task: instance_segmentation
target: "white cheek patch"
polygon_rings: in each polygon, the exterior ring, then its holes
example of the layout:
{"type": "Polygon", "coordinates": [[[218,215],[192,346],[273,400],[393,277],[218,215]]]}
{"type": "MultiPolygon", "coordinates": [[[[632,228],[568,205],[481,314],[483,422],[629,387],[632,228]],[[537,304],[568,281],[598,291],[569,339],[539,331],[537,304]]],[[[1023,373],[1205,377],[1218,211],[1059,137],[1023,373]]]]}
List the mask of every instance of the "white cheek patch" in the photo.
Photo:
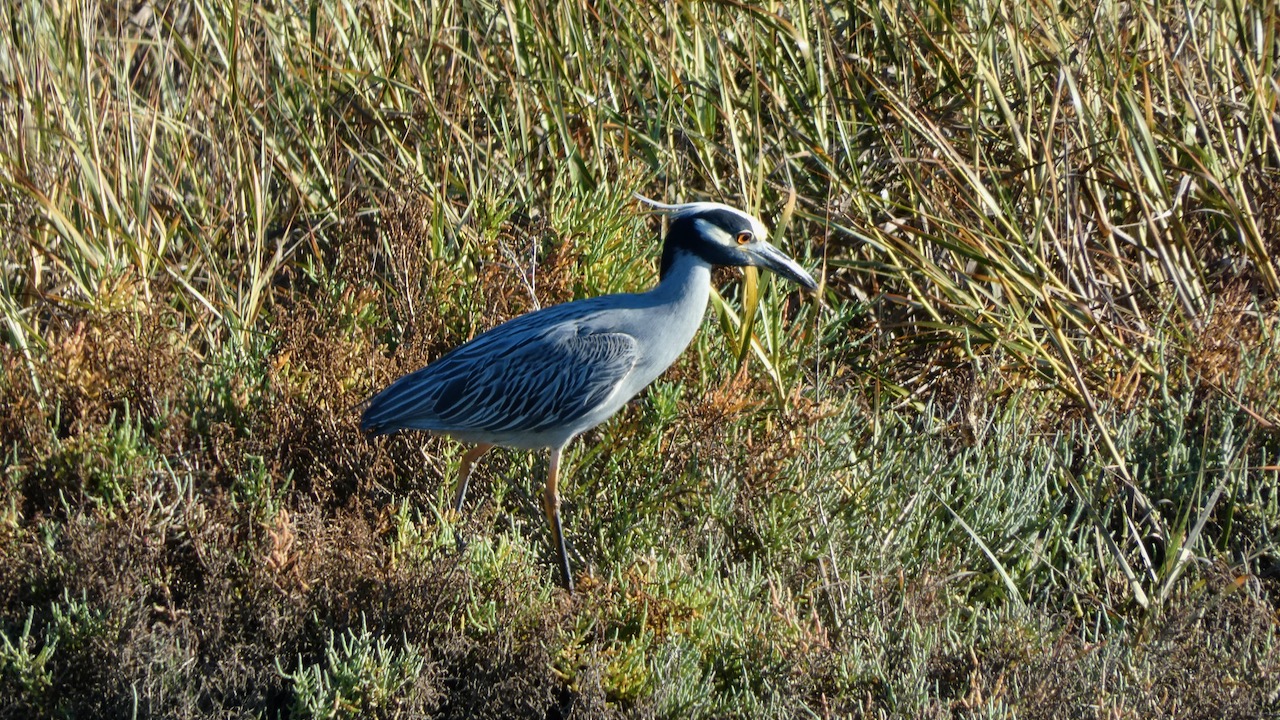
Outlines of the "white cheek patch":
{"type": "Polygon", "coordinates": [[[722,228],[708,221],[701,219],[694,219],[693,223],[698,232],[701,236],[718,244],[729,246],[734,244],[734,238],[726,231],[722,228]]]}

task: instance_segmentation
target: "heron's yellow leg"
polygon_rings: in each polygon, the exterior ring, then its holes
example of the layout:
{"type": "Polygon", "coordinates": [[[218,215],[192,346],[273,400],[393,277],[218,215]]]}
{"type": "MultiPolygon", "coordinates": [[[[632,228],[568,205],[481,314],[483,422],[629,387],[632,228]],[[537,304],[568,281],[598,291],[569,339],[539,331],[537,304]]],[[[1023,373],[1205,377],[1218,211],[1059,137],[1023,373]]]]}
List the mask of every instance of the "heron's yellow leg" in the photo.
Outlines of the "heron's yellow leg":
{"type": "Polygon", "coordinates": [[[481,443],[472,448],[465,453],[460,463],[453,507],[456,513],[461,513],[463,503],[468,486],[469,476],[476,461],[494,446],[490,444],[481,443]]]}
{"type": "Polygon", "coordinates": [[[574,585],[568,558],[559,511],[560,504],[558,492],[558,479],[560,458],[563,448],[552,448],[550,452],[546,484],[543,496],[543,506],[551,530],[553,543],[558,553],[559,568],[564,587],[572,593],[574,589],[574,585]]]}

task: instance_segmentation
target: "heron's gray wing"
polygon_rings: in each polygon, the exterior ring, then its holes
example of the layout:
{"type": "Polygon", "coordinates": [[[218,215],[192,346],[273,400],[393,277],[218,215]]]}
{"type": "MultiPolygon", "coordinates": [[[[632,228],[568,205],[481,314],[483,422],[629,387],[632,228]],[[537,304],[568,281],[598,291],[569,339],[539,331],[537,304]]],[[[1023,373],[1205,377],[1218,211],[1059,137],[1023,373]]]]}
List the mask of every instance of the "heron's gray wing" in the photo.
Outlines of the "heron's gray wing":
{"type": "Polygon", "coordinates": [[[637,342],[632,336],[620,333],[583,333],[557,334],[520,345],[501,358],[490,357],[455,382],[450,392],[441,395],[435,407],[442,421],[451,428],[483,430],[491,432],[539,432],[573,423],[609,398],[637,362],[637,342]]]}
{"type": "Polygon", "coordinates": [[[365,425],[375,429],[403,427],[449,431],[481,431],[493,433],[539,432],[571,424],[609,398],[636,364],[638,353],[636,339],[625,333],[592,332],[580,326],[563,325],[541,332],[529,327],[513,327],[511,332],[491,332],[459,348],[417,372],[406,376],[375,398],[365,416],[365,425]]]}

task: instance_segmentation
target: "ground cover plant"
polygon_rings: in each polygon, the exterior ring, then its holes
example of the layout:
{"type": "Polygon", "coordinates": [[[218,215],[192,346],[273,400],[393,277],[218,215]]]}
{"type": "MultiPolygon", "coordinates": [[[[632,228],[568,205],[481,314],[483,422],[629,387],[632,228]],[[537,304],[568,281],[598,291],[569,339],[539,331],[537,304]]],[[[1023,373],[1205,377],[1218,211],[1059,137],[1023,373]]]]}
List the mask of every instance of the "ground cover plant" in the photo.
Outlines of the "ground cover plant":
{"type": "Polygon", "coordinates": [[[51,3],[17,0],[0,8],[0,717],[1131,717],[1250,718],[1280,715],[1280,277],[1280,121],[1276,3],[1218,2],[681,3],[374,0],[254,3],[220,0],[51,3]],[[460,445],[411,433],[371,440],[357,431],[361,403],[386,383],[501,320],[570,298],[644,288],[656,280],[661,225],[632,202],[633,192],[668,201],[718,199],[761,214],[779,245],[825,279],[817,299],[750,275],[722,271],[703,332],[674,368],[614,419],[571,445],[561,494],[580,592],[559,590],[537,499],[538,458],[495,451],[477,468],[466,514],[447,512],[460,445]]]}

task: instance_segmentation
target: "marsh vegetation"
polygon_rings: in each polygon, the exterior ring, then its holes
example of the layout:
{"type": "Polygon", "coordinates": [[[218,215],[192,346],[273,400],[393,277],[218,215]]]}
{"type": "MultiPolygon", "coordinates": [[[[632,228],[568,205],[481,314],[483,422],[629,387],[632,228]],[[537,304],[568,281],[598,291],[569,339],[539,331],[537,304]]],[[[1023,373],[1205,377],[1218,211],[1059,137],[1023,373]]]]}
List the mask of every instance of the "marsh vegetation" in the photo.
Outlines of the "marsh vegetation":
{"type": "Polygon", "coordinates": [[[1280,712],[1280,277],[1280,129],[1276,3],[1229,2],[706,3],[376,0],[248,3],[230,0],[53,3],[13,0],[0,14],[0,717],[959,717],[1254,718],[1280,712]],[[526,453],[493,452],[476,471],[465,515],[447,513],[460,445],[412,433],[373,440],[358,432],[360,404],[389,381],[506,318],[570,298],[646,288],[656,280],[661,226],[630,199],[635,191],[663,200],[719,199],[762,215],[780,246],[826,281],[818,299],[726,270],[695,346],[636,402],[570,447],[561,492],[580,591],[559,591],[536,496],[540,461],[526,453]]]}

